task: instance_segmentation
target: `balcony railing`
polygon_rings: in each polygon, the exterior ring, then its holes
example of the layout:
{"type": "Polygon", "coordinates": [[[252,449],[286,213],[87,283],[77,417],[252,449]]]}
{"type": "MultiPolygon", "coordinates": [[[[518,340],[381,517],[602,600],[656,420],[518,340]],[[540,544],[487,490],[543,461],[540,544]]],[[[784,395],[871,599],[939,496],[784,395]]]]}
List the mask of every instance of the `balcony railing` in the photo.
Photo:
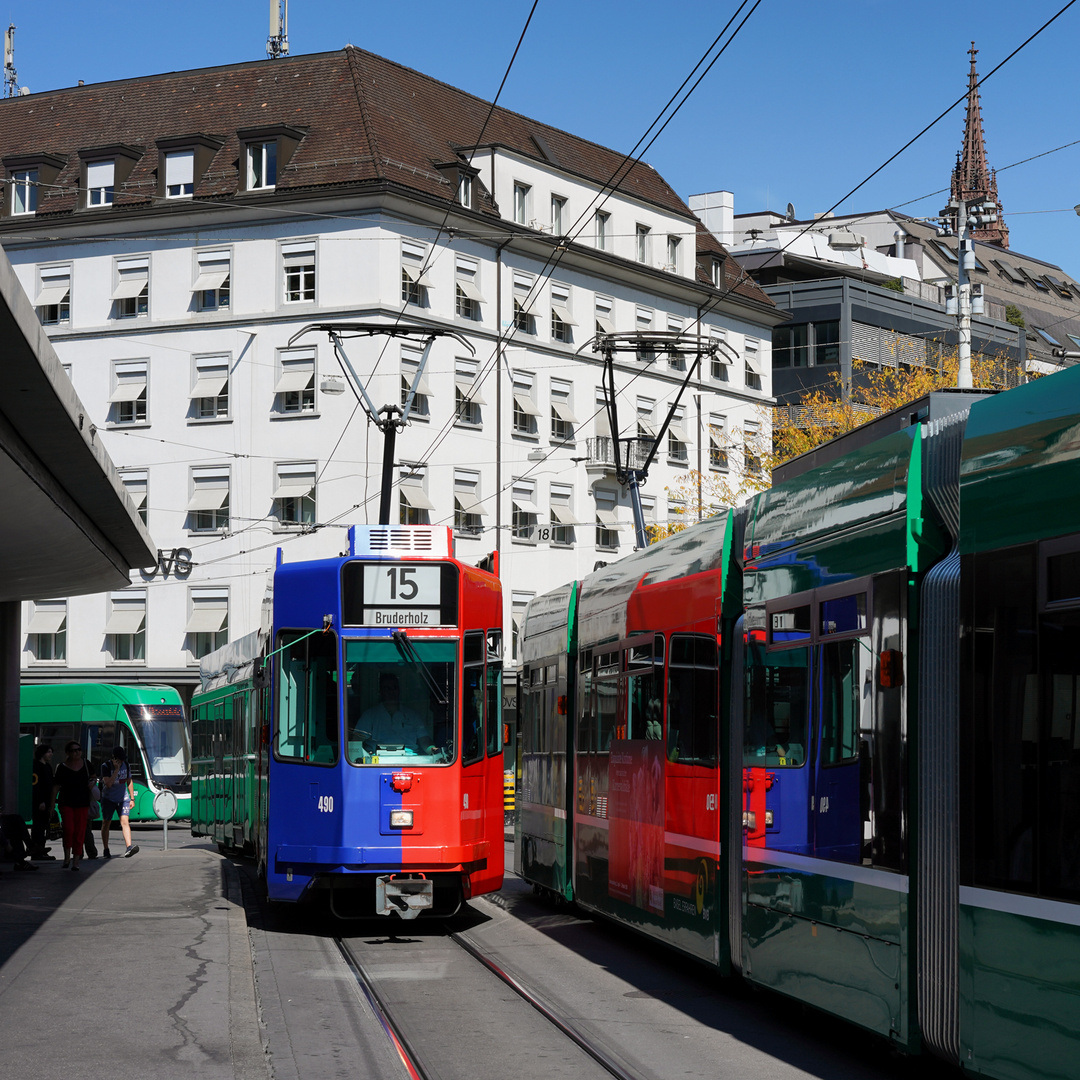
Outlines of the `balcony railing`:
{"type": "MultiPolygon", "coordinates": [[[[615,467],[614,445],[616,440],[609,436],[601,436],[587,439],[587,467],[602,468],[613,471],[615,467]]],[[[631,437],[620,439],[620,457],[623,468],[639,468],[643,467],[652,448],[654,440],[631,437]]]]}

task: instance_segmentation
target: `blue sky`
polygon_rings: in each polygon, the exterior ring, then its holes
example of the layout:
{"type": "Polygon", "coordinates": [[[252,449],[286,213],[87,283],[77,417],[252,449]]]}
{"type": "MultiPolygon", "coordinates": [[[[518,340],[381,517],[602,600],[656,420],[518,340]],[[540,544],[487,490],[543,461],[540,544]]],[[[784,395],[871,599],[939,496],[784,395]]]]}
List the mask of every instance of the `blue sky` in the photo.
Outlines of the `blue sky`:
{"type": "MultiPolygon", "coordinates": [[[[764,0],[645,157],[682,196],[723,188],[734,191],[736,213],[792,204],[801,218],[826,210],[966,91],[969,40],[977,39],[979,74],[985,74],[1065,5],[1066,0],[941,5],[939,0],[764,0]]],[[[739,5],[737,0],[671,0],[667,3],[541,0],[499,104],[625,152],[630,150],[739,5]]],[[[226,0],[218,4],[163,4],[118,0],[55,0],[10,11],[3,24],[14,22],[18,80],[31,91],[255,59],[265,56],[268,0],[226,0]]],[[[1076,4],[984,84],[982,100],[989,161],[999,172],[999,188],[1014,248],[1080,275],[1080,221],[1071,208],[1080,201],[1080,144],[1012,168],[1005,167],[1080,138],[1073,110],[1079,83],[1080,2],[1076,4]]],[[[351,42],[491,100],[497,90],[533,0],[475,0],[463,5],[414,0],[406,5],[342,0],[291,0],[289,29],[291,54],[331,51],[351,42]]],[[[962,104],[840,208],[838,213],[898,206],[915,215],[937,214],[961,140],[964,115],[962,104]]]]}

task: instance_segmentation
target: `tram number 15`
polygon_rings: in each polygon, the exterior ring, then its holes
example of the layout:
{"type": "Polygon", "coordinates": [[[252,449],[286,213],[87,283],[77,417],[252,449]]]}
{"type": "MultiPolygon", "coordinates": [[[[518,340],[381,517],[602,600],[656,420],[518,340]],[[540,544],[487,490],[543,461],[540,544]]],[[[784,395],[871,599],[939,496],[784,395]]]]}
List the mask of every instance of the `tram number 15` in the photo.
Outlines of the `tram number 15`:
{"type": "Polygon", "coordinates": [[[419,590],[415,577],[418,569],[407,567],[391,567],[386,571],[389,582],[391,600],[398,600],[407,601],[415,599],[419,590]]]}
{"type": "Polygon", "coordinates": [[[319,812],[332,813],[334,806],[334,801],[333,796],[319,796],[317,803],[317,808],[319,812]]]}

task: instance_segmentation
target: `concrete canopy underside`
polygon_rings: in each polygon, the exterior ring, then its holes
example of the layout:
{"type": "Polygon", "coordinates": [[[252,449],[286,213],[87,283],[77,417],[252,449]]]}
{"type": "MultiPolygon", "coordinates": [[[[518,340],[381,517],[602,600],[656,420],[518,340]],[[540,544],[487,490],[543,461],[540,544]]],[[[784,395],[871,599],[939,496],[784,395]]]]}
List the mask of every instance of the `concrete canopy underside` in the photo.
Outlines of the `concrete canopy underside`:
{"type": "Polygon", "coordinates": [[[155,562],[151,540],[85,413],[6,256],[0,253],[0,485],[5,513],[0,514],[0,602],[67,596],[121,588],[129,584],[129,570],[155,562]]]}

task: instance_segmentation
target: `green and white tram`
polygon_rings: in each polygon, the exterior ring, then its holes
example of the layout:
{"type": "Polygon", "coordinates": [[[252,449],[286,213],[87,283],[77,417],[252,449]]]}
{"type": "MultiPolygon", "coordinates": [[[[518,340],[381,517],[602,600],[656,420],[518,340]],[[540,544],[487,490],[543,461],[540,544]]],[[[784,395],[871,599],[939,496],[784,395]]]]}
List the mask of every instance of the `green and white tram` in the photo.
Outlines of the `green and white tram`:
{"type": "Polygon", "coordinates": [[[119,685],[99,683],[24,684],[21,689],[20,732],[33,735],[35,742],[51,742],[57,762],[62,759],[65,742],[79,740],[92,774],[96,775],[114,746],[124,746],[132,771],[136,799],[129,818],[132,822],[157,820],[153,808],[154,795],[165,788],[176,795],[178,806],[175,819],[190,819],[191,779],[190,728],[180,696],[173,687],[162,685],[119,685]]]}

